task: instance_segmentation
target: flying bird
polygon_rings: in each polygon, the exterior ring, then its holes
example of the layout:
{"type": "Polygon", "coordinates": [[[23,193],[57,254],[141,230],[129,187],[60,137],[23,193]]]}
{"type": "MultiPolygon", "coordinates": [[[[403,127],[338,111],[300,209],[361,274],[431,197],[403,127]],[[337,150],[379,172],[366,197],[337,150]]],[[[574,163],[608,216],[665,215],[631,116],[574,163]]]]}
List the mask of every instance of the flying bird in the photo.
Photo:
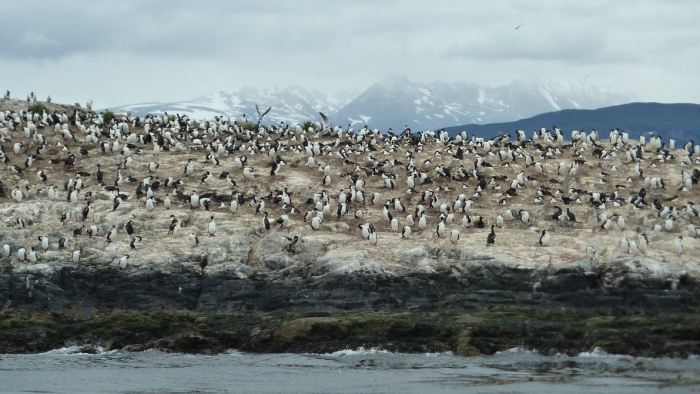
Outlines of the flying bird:
{"type": "Polygon", "coordinates": [[[522,26],[525,24],[521,24],[516,27],[514,28],[517,30],[522,26]]]}

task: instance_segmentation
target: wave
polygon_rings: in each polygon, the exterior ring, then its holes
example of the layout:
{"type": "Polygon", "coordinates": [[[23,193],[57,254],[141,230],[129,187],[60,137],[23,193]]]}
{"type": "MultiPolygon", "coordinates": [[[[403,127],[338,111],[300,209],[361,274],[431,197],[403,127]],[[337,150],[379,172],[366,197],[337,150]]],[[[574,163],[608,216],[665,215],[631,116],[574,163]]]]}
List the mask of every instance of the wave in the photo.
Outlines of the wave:
{"type": "Polygon", "coordinates": [[[538,351],[532,349],[528,349],[523,347],[515,347],[502,351],[498,351],[494,354],[496,355],[513,354],[539,354],[538,351]]]}
{"type": "Polygon", "coordinates": [[[102,346],[82,345],[72,345],[74,346],[69,346],[51,350],[39,354],[54,355],[99,355],[112,354],[118,352],[118,350],[114,350],[106,351],[102,346]]]}
{"type": "Polygon", "coordinates": [[[578,357],[595,357],[618,358],[633,358],[633,356],[628,355],[616,354],[612,354],[605,352],[602,348],[598,347],[596,347],[590,352],[583,352],[578,355],[578,357]]]}
{"type": "Polygon", "coordinates": [[[394,353],[377,347],[373,347],[366,350],[364,347],[360,347],[354,350],[350,349],[345,349],[330,353],[322,354],[328,356],[343,356],[362,355],[385,354],[392,354],[394,353]]]}

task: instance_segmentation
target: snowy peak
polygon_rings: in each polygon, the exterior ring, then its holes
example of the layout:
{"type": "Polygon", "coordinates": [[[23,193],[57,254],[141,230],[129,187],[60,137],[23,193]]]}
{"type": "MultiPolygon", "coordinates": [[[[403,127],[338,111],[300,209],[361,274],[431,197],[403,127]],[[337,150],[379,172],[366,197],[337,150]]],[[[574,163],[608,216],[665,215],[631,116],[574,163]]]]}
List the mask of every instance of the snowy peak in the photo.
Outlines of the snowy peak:
{"type": "Polygon", "coordinates": [[[148,103],[125,105],[110,110],[121,113],[130,112],[135,116],[143,116],[150,113],[156,114],[164,112],[186,114],[195,119],[210,119],[217,115],[239,119],[244,113],[250,121],[257,121],[256,103],[262,112],[270,106],[274,108],[264,120],[265,123],[273,123],[286,122],[294,124],[319,119],[318,112],[333,113],[347,103],[347,99],[331,97],[316,91],[311,92],[299,86],[283,87],[244,87],[236,91],[223,91],[206,95],[187,101],[164,103],[148,103]]]}
{"type": "Polygon", "coordinates": [[[436,129],[455,125],[496,123],[518,120],[542,113],[566,109],[593,109],[626,103],[634,101],[634,95],[614,89],[596,87],[583,81],[541,79],[533,80],[517,80],[509,84],[495,87],[460,81],[456,82],[435,81],[427,83],[413,81],[402,75],[390,75],[375,83],[359,94],[345,92],[332,96],[296,85],[287,87],[244,87],[236,91],[222,91],[187,101],[167,103],[149,103],[129,105],[111,109],[117,112],[131,112],[135,115],[143,116],[148,113],[185,113],[196,119],[207,119],[219,116],[238,118],[245,113],[250,120],[257,121],[256,103],[262,111],[272,105],[272,110],[263,123],[303,123],[309,120],[318,121],[318,112],[324,112],[334,125],[365,125],[382,130],[390,129],[401,130],[406,126],[416,130],[436,129]]]}
{"type": "Polygon", "coordinates": [[[436,81],[428,83],[415,82],[401,76],[390,76],[374,84],[335,115],[335,123],[357,123],[366,118],[371,120],[370,127],[375,127],[380,129],[409,127],[420,130],[438,128],[453,125],[473,123],[478,124],[510,121],[532,116],[540,113],[566,109],[593,109],[633,101],[633,96],[624,92],[611,89],[599,88],[582,82],[547,80],[519,80],[507,85],[493,87],[464,82],[452,82],[436,81]]]}

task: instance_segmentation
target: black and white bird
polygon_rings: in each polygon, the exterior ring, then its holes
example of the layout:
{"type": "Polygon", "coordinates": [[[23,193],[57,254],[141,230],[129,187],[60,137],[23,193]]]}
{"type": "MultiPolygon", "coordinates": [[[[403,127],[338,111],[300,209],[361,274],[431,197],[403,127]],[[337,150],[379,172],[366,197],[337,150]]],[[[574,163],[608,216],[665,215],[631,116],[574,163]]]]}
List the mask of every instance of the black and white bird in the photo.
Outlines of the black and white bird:
{"type": "Polygon", "coordinates": [[[370,231],[368,239],[369,239],[370,244],[376,246],[378,241],[378,236],[376,231],[370,231]]]}
{"type": "Polygon", "coordinates": [[[122,201],[123,200],[119,197],[116,197],[114,200],[112,208],[112,212],[115,212],[119,207],[122,201]]]}
{"type": "Polygon", "coordinates": [[[496,236],[496,234],[494,230],[494,225],[491,226],[491,231],[487,237],[487,246],[494,245],[496,236]]]}
{"type": "Polygon", "coordinates": [[[194,248],[198,246],[199,242],[198,238],[195,233],[190,233],[188,237],[189,243],[192,248],[194,248]]]}
{"type": "Polygon", "coordinates": [[[546,246],[549,244],[550,238],[549,232],[546,230],[542,230],[541,233],[539,240],[539,245],[542,246],[546,246]]]}
{"type": "Polygon", "coordinates": [[[674,243],[672,248],[674,253],[678,255],[681,255],[683,251],[683,242],[682,244],[683,237],[681,236],[679,236],[674,243]]]}
{"type": "Polygon", "coordinates": [[[451,229],[450,239],[452,243],[457,243],[457,242],[459,239],[460,234],[458,230],[457,229],[453,229],[452,231],[451,229]]]}
{"type": "Polygon", "coordinates": [[[37,259],[37,255],[36,251],[34,251],[33,247],[30,246],[29,250],[27,251],[26,256],[27,260],[32,263],[36,263],[37,259]]]}
{"type": "Polygon", "coordinates": [[[136,237],[131,238],[131,243],[128,245],[131,246],[131,249],[136,249],[136,248],[139,244],[140,241],[141,243],[141,237],[137,235],[136,237]]]}
{"type": "Polygon", "coordinates": [[[78,264],[80,261],[82,249],[78,249],[72,252],[72,262],[76,264],[78,264]]]}
{"type": "Polygon", "coordinates": [[[26,248],[22,247],[20,247],[17,252],[17,256],[20,262],[23,263],[26,261],[26,256],[27,252],[26,248]]]}
{"type": "Polygon", "coordinates": [[[316,216],[311,219],[311,228],[314,230],[319,230],[323,221],[323,220],[320,216],[316,216]]]}
{"type": "Polygon", "coordinates": [[[279,228],[281,228],[288,225],[290,220],[288,215],[282,214],[276,221],[277,225],[278,223],[279,228]]]}
{"type": "Polygon", "coordinates": [[[289,251],[294,251],[295,247],[299,239],[299,238],[296,234],[293,238],[282,236],[280,239],[281,244],[289,251]]]}
{"type": "Polygon", "coordinates": [[[113,225],[110,231],[107,233],[106,238],[108,242],[115,242],[116,240],[117,234],[117,230],[116,225],[113,225]]]}
{"type": "Polygon", "coordinates": [[[194,173],[194,166],[192,162],[192,159],[188,159],[188,161],[186,165],[185,164],[184,173],[187,178],[188,177],[194,173]]]}
{"type": "Polygon", "coordinates": [[[122,256],[119,261],[119,268],[123,270],[127,268],[129,264],[128,260],[130,256],[128,255],[130,254],[125,254],[127,255],[122,256]]]}
{"type": "Polygon", "coordinates": [[[43,184],[46,184],[47,178],[47,176],[43,170],[41,170],[37,172],[37,176],[43,184]]]}
{"type": "Polygon", "coordinates": [[[112,259],[116,257],[116,253],[117,251],[115,245],[113,244],[115,243],[109,242],[106,249],[107,249],[109,255],[112,259]]]}
{"type": "Polygon", "coordinates": [[[197,209],[199,206],[200,198],[194,190],[190,196],[190,209],[197,209]]]}
{"type": "Polygon", "coordinates": [[[201,182],[199,183],[203,184],[209,182],[212,178],[213,180],[213,175],[208,171],[206,171],[206,173],[203,177],[202,175],[201,182]]]}
{"type": "Polygon", "coordinates": [[[213,237],[214,237],[217,230],[217,228],[216,224],[214,220],[214,216],[213,215],[209,218],[211,219],[208,225],[207,230],[210,236],[213,237]]]}
{"type": "Polygon", "coordinates": [[[270,223],[268,219],[268,213],[266,210],[264,213],[264,216],[262,220],[263,227],[267,230],[271,229],[270,228],[270,223]]]}
{"type": "Polygon", "coordinates": [[[591,261],[595,258],[596,250],[595,248],[591,246],[587,246],[586,251],[586,253],[588,257],[591,261]]]}

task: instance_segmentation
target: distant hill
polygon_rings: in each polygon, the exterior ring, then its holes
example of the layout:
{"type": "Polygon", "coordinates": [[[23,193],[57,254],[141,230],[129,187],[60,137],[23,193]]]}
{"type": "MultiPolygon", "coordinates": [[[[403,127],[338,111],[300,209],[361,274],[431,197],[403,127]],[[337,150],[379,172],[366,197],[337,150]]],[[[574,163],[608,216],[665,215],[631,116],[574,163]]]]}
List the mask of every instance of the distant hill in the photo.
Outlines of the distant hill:
{"type": "Polygon", "coordinates": [[[434,129],[442,127],[471,123],[482,124],[520,119],[548,111],[566,109],[592,109],[636,101],[634,94],[614,89],[598,87],[578,81],[564,80],[516,80],[509,84],[493,87],[460,81],[454,82],[437,81],[426,83],[413,81],[404,76],[387,76],[361,92],[346,91],[330,96],[317,91],[310,91],[300,86],[266,88],[260,87],[245,87],[237,90],[214,93],[190,100],[165,103],[148,103],[132,104],[109,108],[113,112],[143,116],[150,113],[186,114],[195,119],[212,119],[215,115],[239,119],[246,113],[248,119],[257,120],[256,103],[263,109],[272,106],[271,110],[265,121],[274,123],[285,122],[293,124],[308,121],[321,121],[319,111],[327,115],[331,123],[344,128],[351,123],[356,130],[366,125],[384,131],[390,128],[400,133],[407,124],[413,131],[434,129]]]}
{"type": "Polygon", "coordinates": [[[606,137],[609,130],[616,128],[628,132],[631,137],[638,138],[639,135],[649,133],[661,135],[665,142],[670,138],[680,142],[693,139],[700,143],[700,104],[680,104],[642,103],[634,103],[612,106],[593,110],[571,109],[545,113],[528,118],[506,123],[472,124],[445,128],[452,137],[465,130],[469,135],[476,135],[482,137],[491,137],[499,132],[510,134],[515,138],[515,130],[520,129],[526,132],[528,139],[532,134],[533,130],[538,130],[543,127],[550,129],[556,126],[565,132],[564,137],[569,140],[572,130],[587,131],[594,129],[606,137]]]}

